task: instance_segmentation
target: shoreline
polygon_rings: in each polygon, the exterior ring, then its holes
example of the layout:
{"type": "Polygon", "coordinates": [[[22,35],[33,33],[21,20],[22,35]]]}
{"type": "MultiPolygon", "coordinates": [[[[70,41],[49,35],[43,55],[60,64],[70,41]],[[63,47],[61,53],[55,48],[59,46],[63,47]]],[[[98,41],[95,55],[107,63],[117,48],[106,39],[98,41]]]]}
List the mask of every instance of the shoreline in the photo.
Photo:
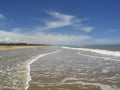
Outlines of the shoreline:
{"type": "Polygon", "coordinates": [[[47,47],[45,46],[19,46],[21,45],[15,46],[7,46],[3,45],[5,46],[0,46],[0,51],[4,51],[15,50],[25,49],[32,48],[36,48],[47,47]]]}

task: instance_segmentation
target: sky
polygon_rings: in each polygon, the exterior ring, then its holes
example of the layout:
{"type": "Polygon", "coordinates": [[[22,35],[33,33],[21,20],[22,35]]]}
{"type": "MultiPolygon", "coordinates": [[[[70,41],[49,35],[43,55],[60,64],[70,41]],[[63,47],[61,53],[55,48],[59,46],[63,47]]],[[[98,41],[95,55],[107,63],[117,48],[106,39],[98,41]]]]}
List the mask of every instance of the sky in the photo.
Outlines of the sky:
{"type": "Polygon", "coordinates": [[[120,44],[120,0],[0,0],[0,43],[4,42],[11,43],[17,43],[21,42],[26,43],[45,44],[56,45],[94,45],[115,44],[120,44]]]}

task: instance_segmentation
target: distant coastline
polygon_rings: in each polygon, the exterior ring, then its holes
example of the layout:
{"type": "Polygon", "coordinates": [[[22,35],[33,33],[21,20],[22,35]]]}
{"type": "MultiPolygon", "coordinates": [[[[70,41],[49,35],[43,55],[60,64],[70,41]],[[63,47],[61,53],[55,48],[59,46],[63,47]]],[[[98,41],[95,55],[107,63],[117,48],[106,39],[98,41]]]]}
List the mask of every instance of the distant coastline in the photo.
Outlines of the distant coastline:
{"type": "Polygon", "coordinates": [[[34,44],[22,43],[0,43],[0,46],[49,46],[46,44],[34,44]]]}
{"type": "Polygon", "coordinates": [[[23,49],[32,48],[39,48],[44,47],[49,45],[43,44],[34,44],[20,43],[0,43],[0,51],[4,51],[13,50],[23,49]]]}

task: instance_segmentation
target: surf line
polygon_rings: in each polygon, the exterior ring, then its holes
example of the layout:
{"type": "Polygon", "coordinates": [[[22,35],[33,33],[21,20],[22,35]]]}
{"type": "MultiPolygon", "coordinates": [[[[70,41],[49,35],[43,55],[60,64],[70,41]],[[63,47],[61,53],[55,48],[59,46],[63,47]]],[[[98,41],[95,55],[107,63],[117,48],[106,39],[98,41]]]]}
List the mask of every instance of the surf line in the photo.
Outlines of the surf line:
{"type": "Polygon", "coordinates": [[[28,79],[27,77],[26,87],[25,90],[28,90],[29,86],[29,82],[31,81],[30,70],[31,72],[30,67],[30,65],[34,62],[38,60],[39,58],[52,54],[59,53],[60,51],[59,49],[58,51],[47,53],[39,55],[35,57],[31,60],[30,61],[27,66],[28,71],[27,75],[28,79]]]}
{"type": "Polygon", "coordinates": [[[99,54],[112,56],[116,57],[120,57],[120,52],[118,51],[113,51],[105,50],[95,49],[83,48],[79,48],[65,47],[61,47],[65,49],[77,50],[82,51],[86,51],[94,53],[98,53],[99,54]]]}
{"type": "Polygon", "coordinates": [[[77,53],[80,55],[81,55],[93,58],[99,58],[107,60],[116,61],[120,61],[120,60],[112,58],[102,57],[89,55],[80,53],[80,52],[77,53]]]}

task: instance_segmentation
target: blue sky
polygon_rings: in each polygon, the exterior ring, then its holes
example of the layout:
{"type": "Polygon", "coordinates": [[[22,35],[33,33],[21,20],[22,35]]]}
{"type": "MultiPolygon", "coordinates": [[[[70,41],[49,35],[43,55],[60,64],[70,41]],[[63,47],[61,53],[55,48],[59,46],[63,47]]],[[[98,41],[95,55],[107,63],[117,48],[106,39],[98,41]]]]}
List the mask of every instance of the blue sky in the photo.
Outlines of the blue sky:
{"type": "Polygon", "coordinates": [[[52,44],[59,45],[79,45],[110,44],[120,44],[120,0],[0,0],[0,42],[16,42],[37,43],[52,44]]]}

